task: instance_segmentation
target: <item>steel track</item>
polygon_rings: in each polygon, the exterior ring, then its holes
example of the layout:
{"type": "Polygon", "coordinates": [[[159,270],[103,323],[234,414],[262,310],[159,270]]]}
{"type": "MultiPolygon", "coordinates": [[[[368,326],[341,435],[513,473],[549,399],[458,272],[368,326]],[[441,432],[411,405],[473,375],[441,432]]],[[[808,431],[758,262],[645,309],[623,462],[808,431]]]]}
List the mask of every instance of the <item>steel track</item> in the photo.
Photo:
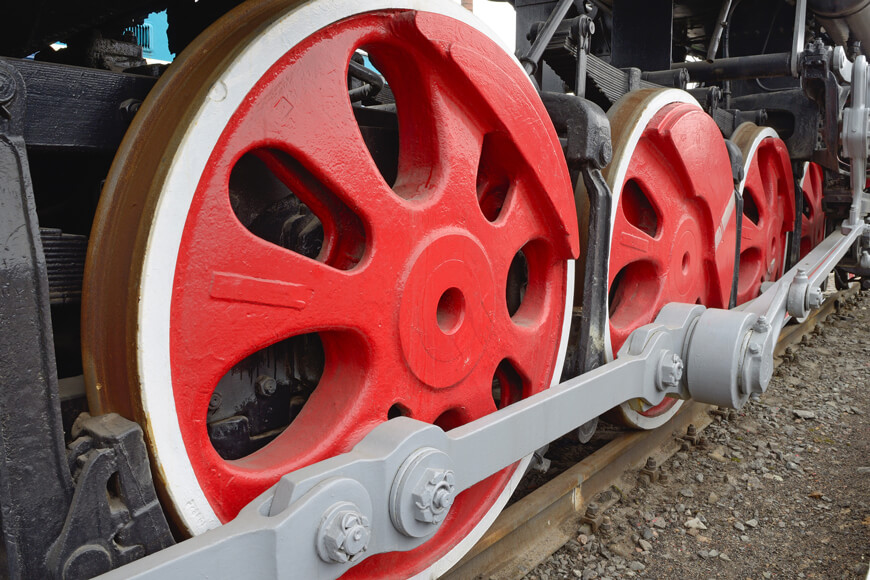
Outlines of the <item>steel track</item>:
{"type": "MultiPolygon", "coordinates": [[[[626,432],[503,511],[493,525],[469,553],[443,577],[450,580],[474,578],[503,579],[521,578],[573,537],[589,503],[594,499],[602,512],[634,488],[640,480],[636,471],[644,466],[651,456],[659,466],[688,443],[683,438],[689,425],[694,425],[699,435],[713,420],[711,412],[717,410],[713,406],[690,401],[670,422],[655,430],[626,432]]],[[[831,314],[839,310],[844,301],[857,294],[859,285],[853,283],[849,289],[831,294],[820,308],[812,312],[803,323],[788,326],[782,331],[775,353],[775,365],[779,365],[792,347],[798,344],[831,314]]]]}

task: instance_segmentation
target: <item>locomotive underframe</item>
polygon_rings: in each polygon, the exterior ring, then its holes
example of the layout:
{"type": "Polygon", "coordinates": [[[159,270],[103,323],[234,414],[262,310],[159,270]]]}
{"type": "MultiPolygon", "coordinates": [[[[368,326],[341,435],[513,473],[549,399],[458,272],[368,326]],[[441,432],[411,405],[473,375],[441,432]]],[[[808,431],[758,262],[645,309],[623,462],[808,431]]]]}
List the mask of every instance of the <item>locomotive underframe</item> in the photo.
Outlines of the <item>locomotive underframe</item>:
{"type": "MultiPolygon", "coordinates": [[[[734,80],[763,77],[791,78],[802,87],[780,92],[715,96],[706,91],[706,107],[726,135],[747,115],[790,110],[792,130],[785,139],[795,161],[814,160],[834,172],[843,169],[837,148],[846,140],[853,171],[851,191],[826,198],[831,218],[844,223],[801,261],[793,250],[791,270],[753,301],[729,311],[674,304],[665,308],[655,323],[634,332],[616,360],[606,364],[598,346],[607,296],[603,257],[607,255],[610,193],[598,170],[608,162],[609,126],[601,111],[584,99],[564,95],[564,82],[548,64],[534,72],[557,130],[565,136],[566,158],[574,180],[583,179],[590,196],[590,255],[587,259],[579,346],[570,354],[562,384],[448,433],[407,418],[393,419],[374,430],[351,452],[292,473],[252,503],[231,523],[168,549],[174,541],[155,495],[139,428],[127,420],[84,417],[71,431],[77,442],[74,454],[66,451],[50,311],[50,287],[28,163],[28,149],[115,151],[137,106],[153,86],[155,78],[13,59],[0,58],[0,224],[3,282],[0,293],[0,498],[5,562],[11,577],[88,576],[95,571],[122,566],[109,577],[181,577],[204,572],[249,574],[256,569],[307,577],[338,576],[359,560],[335,562],[335,532],[329,527],[337,498],[354,505],[341,508],[358,519],[366,553],[413,549],[438,528],[405,523],[409,506],[398,499],[415,493],[409,478],[422,463],[442,476],[451,471],[453,495],[624,401],[640,397],[652,405],[671,395],[739,408],[753,393],[763,392],[771,375],[773,346],[788,315],[800,317],[819,305],[820,285],[839,264],[851,274],[870,274],[863,194],[867,147],[867,112],[862,91],[854,92],[847,140],[841,139],[839,125],[851,79],[866,86],[866,63],[860,56],[851,71],[843,51],[818,44],[803,48],[802,34],[796,34],[788,52],[746,56],[685,66],[686,74],[672,77],[684,89],[686,80],[734,80]],[[807,118],[819,125],[820,147],[816,131],[802,131],[807,118]]],[[[673,4],[666,2],[637,3],[637,10],[614,12],[613,62],[624,77],[626,92],[639,87],[644,74],[659,81],[671,67],[673,4]]],[[[535,45],[523,33],[571,2],[517,2],[518,53],[527,54],[535,45]]],[[[797,2],[795,22],[804,22],[805,2],[797,2]]]]}

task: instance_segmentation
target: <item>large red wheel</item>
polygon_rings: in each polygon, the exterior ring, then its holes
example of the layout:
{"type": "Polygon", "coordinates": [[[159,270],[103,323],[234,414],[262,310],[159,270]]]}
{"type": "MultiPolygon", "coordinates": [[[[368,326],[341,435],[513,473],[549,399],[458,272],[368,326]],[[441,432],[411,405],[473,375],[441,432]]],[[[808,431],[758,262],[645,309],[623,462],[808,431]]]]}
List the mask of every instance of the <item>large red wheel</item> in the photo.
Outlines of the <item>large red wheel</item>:
{"type": "Polygon", "coordinates": [[[824,177],[822,166],[812,162],[806,162],[804,166],[800,184],[803,196],[801,224],[800,259],[805,256],[825,238],[825,215],[822,204],[824,177]]]}
{"type": "Polygon", "coordinates": [[[788,249],[788,234],[792,231],[795,218],[795,203],[793,179],[790,160],[786,145],[771,128],[757,126],[751,123],[744,123],[732,134],[732,140],[741,149],[744,159],[744,179],[739,186],[743,199],[743,215],[737,297],[737,303],[741,304],[758,296],[762,283],[776,280],[782,275],[788,249]]]}
{"type": "MultiPolygon", "coordinates": [[[[608,112],[613,129],[614,160],[603,173],[613,193],[609,271],[609,323],[606,344],[608,357],[613,357],[633,330],[654,320],[662,306],[670,302],[696,303],[721,308],[728,306],[733,273],[735,233],[733,182],[726,146],[714,122],[686,92],[672,90],[645,90],[627,95],[608,112]]],[[[639,400],[630,401],[613,410],[607,418],[632,427],[650,429],[666,423],[679,408],[681,401],[668,398],[659,405],[649,407],[639,400]]]]}
{"type": "MultiPolygon", "coordinates": [[[[283,474],[350,449],[376,425],[399,413],[450,429],[548,387],[561,362],[578,234],[570,182],[558,138],[534,89],[518,63],[484,33],[472,15],[449,1],[415,12],[416,1],[392,0],[364,9],[351,0],[326,0],[312,3],[248,2],[210,28],[175,62],[142,107],[115,160],[103,194],[89,251],[84,320],[85,363],[92,410],[119,412],[143,424],[162,498],[182,528],[195,535],[229,520],[283,474]],[[358,123],[361,113],[348,96],[347,63],[360,50],[387,79],[398,109],[398,161],[392,171],[378,166],[358,123]],[[260,443],[244,450],[218,447],[216,437],[287,411],[292,406],[287,425],[259,433],[260,443]],[[287,404],[262,407],[264,398],[284,396],[287,404]],[[257,416],[237,416],[260,408],[257,416]]],[[[415,551],[374,556],[351,570],[350,577],[407,577],[444,571],[486,529],[511,492],[522,469],[508,468],[461,494],[435,536],[415,551]]],[[[371,110],[382,118],[390,107],[371,110]]]]}

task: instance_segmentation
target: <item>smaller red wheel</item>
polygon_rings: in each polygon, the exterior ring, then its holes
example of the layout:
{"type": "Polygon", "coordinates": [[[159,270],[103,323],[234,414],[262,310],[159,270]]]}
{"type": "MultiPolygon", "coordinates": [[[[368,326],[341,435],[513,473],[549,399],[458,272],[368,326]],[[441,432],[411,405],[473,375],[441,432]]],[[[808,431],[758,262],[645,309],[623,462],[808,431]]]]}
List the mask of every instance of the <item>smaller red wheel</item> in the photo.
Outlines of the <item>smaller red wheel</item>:
{"type": "Polygon", "coordinates": [[[788,245],[788,233],[793,230],[795,207],[792,171],[787,147],[773,129],[745,122],[732,134],[732,140],[744,154],[744,179],[738,186],[743,198],[743,215],[737,297],[737,303],[741,304],[758,296],[762,282],[777,280],[783,272],[788,245]]]}
{"type": "MultiPolygon", "coordinates": [[[[675,89],[631,92],[608,112],[613,129],[614,161],[603,173],[613,193],[609,271],[608,324],[606,338],[607,357],[612,359],[634,329],[653,321],[661,308],[669,302],[698,303],[720,308],[728,306],[733,269],[736,232],[732,175],[726,146],[714,122],[687,93],[675,89]]],[[[650,429],[662,425],[676,413],[682,401],[669,398],[651,408],[638,399],[627,402],[608,414],[607,419],[635,428],[650,429]]]]}
{"type": "Polygon", "coordinates": [[[800,183],[803,195],[800,249],[800,259],[805,256],[825,238],[825,216],[822,206],[824,175],[822,167],[816,163],[808,162],[804,164],[803,174],[800,183]]]}

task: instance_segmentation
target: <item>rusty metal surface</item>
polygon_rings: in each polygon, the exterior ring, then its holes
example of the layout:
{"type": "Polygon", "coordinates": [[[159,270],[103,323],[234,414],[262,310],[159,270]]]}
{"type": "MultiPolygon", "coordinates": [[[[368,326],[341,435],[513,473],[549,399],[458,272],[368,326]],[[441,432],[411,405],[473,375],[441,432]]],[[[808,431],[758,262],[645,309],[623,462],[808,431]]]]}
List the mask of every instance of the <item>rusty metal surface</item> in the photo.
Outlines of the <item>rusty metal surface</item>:
{"type": "MultiPolygon", "coordinates": [[[[196,40],[173,64],[146,98],[140,111],[151,110],[151,115],[138,114],[121,144],[105,184],[90,239],[83,290],[82,339],[83,362],[90,409],[94,413],[116,412],[148,429],[147,418],[134,402],[132,394],[138,391],[136,321],[139,281],[149,225],[174,152],[178,147],[184,130],[222,69],[221,64],[230,58],[261,25],[276,14],[293,8],[297,3],[275,0],[245,4],[227,14],[196,40]]],[[[151,465],[163,505],[172,506],[160,485],[166,477],[157,465],[151,465]]]]}

